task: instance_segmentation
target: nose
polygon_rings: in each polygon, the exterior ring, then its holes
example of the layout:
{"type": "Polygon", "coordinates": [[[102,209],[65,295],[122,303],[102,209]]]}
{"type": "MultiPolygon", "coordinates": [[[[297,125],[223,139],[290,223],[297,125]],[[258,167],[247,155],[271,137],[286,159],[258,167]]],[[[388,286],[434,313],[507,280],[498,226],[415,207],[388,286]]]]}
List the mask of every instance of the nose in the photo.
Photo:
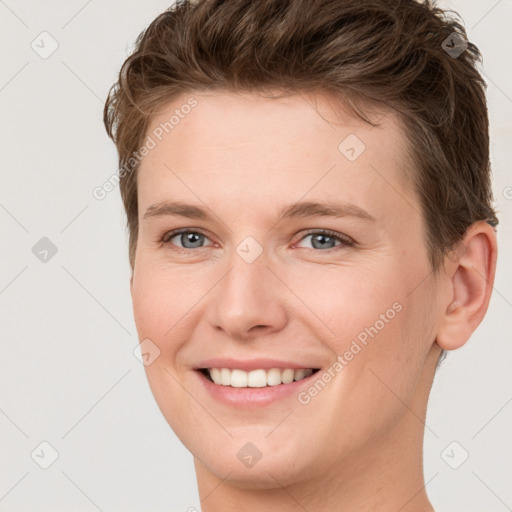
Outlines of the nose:
{"type": "Polygon", "coordinates": [[[211,295],[206,313],[209,323],[214,329],[223,331],[227,337],[240,341],[248,341],[255,338],[278,331],[283,328],[287,321],[287,310],[285,306],[286,294],[286,288],[275,275],[275,270],[271,271],[267,266],[267,261],[263,254],[253,262],[248,263],[235,252],[231,260],[231,268],[215,287],[211,295]]]}

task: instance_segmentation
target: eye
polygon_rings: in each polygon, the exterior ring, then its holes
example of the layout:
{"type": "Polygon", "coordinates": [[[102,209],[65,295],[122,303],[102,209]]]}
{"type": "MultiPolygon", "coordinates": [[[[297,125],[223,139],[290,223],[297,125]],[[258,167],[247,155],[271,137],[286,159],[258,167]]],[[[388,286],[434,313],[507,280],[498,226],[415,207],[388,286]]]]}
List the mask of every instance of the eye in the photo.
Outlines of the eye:
{"type": "MultiPolygon", "coordinates": [[[[165,233],[159,241],[165,245],[171,245],[182,250],[187,250],[200,249],[206,247],[203,242],[210,239],[201,231],[185,228],[180,229],[165,233]],[[179,243],[173,242],[175,238],[179,243]]],[[[300,242],[304,241],[306,238],[311,237],[313,249],[329,250],[339,246],[348,247],[352,246],[356,243],[350,237],[328,230],[316,230],[310,232],[303,236],[300,242]]]]}
{"type": "Polygon", "coordinates": [[[207,236],[199,231],[195,231],[188,229],[183,229],[175,230],[164,234],[160,241],[164,244],[176,246],[179,249],[190,250],[205,247],[202,245],[205,239],[208,239],[207,236]],[[176,243],[172,242],[173,239],[177,239],[181,245],[176,245],[176,243]]]}
{"type": "Polygon", "coordinates": [[[317,230],[308,233],[300,240],[301,242],[307,238],[312,236],[311,240],[313,249],[322,249],[327,250],[332,249],[336,247],[343,246],[353,246],[354,242],[352,239],[345,235],[328,230],[317,230]],[[334,244],[337,240],[340,244],[334,244]]]}

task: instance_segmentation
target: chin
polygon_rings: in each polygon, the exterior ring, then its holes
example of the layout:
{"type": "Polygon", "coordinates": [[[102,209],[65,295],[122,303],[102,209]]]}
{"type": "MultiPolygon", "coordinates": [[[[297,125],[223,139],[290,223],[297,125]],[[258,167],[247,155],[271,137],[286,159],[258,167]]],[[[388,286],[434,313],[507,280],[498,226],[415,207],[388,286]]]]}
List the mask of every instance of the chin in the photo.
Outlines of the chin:
{"type": "Polygon", "coordinates": [[[274,453],[271,457],[263,457],[251,467],[247,467],[235,457],[235,460],[228,455],[215,460],[203,458],[202,461],[196,458],[196,465],[201,465],[210,473],[214,475],[220,480],[242,489],[250,489],[257,490],[278,488],[307,480],[311,478],[311,467],[308,467],[305,461],[302,469],[296,456],[291,458],[286,455],[282,455],[278,453],[274,453]]]}

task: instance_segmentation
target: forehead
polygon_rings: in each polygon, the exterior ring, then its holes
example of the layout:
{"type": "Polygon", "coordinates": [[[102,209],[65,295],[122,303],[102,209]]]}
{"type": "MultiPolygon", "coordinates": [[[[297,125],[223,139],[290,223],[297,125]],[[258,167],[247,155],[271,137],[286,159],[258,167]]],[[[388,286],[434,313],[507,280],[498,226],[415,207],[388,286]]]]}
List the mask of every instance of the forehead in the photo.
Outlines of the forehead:
{"type": "MultiPolygon", "coordinates": [[[[225,91],[207,92],[196,91],[181,95],[160,108],[158,113],[153,115],[147,133],[172,145],[173,139],[177,136],[192,144],[197,140],[203,145],[227,146],[232,147],[253,142],[256,135],[260,143],[271,143],[274,147],[288,144],[295,145],[296,138],[309,137],[318,145],[322,137],[326,145],[336,141],[342,133],[352,129],[361,139],[366,139],[375,150],[380,138],[378,134],[385,134],[388,140],[385,146],[389,146],[392,142],[389,137],[399,144],[403,142],[399,118],[393,111],[372,105],[371,118],[379,123],[377,127],[372,126],[356,116],[342,99],[331,94],[307,93],[277,96],[277,92],[265,94],[229,92],[225,91]],[[283,137],[277,140],[273,137],[277,132],[283,137]]],[[[398,148],[391,144],[390,149],[392,154],[396,154],[398,148]]],[[[365,107],[365,114],[370,108],[369,104],[365,107]]]]}
{"type": "Polygon", "coordinates": [[[146,136],[154,141],[154,146],[141,162],[138,181],[140,209],[168,196],[185,194],[191,199],[200,192],[205,199],[220,193],[231,195],[234,200],[241,192],[247,197],[266,197],[278,201],[286,195],[291,201],[306,195],[321,194],[326,199],[335,199],[342,195],[344,199],[362,201],[361,208],[370,209],[370,203],[381,203],[383,193],[403,197],[412,195],[411,185],[405,178],[405,144],[399,119],[393,112],[381,111],[371,119],[380,123],[375,127],[358,118],[341,102],[331,96],[306,94],[281,97],[267,97],[255,94],[220,92],[211,93],[191,92],[173,100],[152,117],[146,136]]]}

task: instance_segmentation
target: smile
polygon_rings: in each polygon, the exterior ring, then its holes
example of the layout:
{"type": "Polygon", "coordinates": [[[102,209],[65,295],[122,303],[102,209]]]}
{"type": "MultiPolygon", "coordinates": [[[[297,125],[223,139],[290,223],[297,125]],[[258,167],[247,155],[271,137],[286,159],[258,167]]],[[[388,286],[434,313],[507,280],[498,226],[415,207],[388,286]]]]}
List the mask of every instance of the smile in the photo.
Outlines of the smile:
{"type": "Polygon", "coordinates": [[[307,368],[297,369],[293,369],[289,368],[285,369],[278,368],[262,369],[257,369],[249,371],[245,371],[241,369],[219,368],[205,368],[200,370],[210,381],[219,386],[228,386],[236,388],[259,388],[289,384],[295,381],[299,381],[315,373],[318,369],[307,368]]]}

